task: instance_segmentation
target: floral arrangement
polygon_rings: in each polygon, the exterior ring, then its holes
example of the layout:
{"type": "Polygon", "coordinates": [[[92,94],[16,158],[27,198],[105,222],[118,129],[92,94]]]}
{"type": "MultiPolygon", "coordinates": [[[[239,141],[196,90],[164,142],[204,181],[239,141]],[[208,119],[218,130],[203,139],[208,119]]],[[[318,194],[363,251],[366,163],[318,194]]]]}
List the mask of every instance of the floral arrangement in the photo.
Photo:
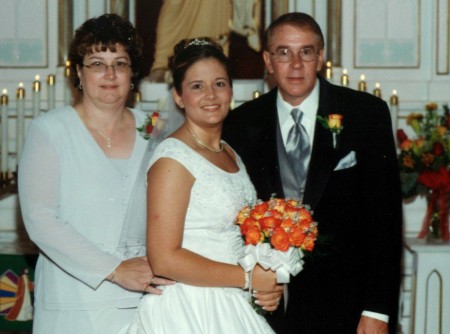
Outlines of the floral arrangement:
{"type": "Polygon", "coordinates": [[[337,140],[336,138],[338,134],[340,134],[343,129],[343,115],[339,114],[329,114],[327,118],[317,115],[317,119],[323,127],[327,129],[332,133],[333,137],[333,146],[335,149],[337,144],[337,140]]]}
{"type": "Polygon", "coordinates": [[[147,140],[149,139],[159,117],[160,116],[158,112],[153,112],[152,114],[147,115],[147,116],[143,125],[137,128],[137,129],[142,137],[147,140]]]}
{"type": "MultiPolygon", "coordinates": [[[[239,226],[245,242],[244,256],[238,261],[247,273],[252,270],[257,263],[265,269],[270,269],[276,271],[278,283],[288,283],[291,275],[296,276],[302,269],[304,252],[311,252],[315,246],[315,242],[318,236],[318,224],[313,220],[311,211],[298,200],[290,199],[272,198],[268,201],[260,201],[254,205],[244,207],[238,214],[236,222],[239,226]]],[[[253,303],[254,308],[258,313],[263,313],[262,309],[253,303]]]]}
{"type": "Polygon", "coordinates": [[[443,106],[444,111],[439,114],[437,104],[431,102],[425,106],[426,114],[413,113],[408,116],[406,121],[413,131],[415,138],[409,138],[403,129],[397,130],[397,138],[400,151],[399,156],[399,165],[403,196],[407,198],[417,195],[427,196],[428,202],[428,207],[420,237],[426,236],[432,227],[433,222],[439,222],[439,230],[435,231],[445,240],[449,239],[448,219],[449,209],[448,203],[450,192],[450,111],[448,105],[443,106]]]}
{"type": "Polygon", "coordinates": [[[299,200],[273,198],[265,202],[260,201],[256,205],[244,207],[238,214],[236,221],[244,238],[246,247],[244,256],[239,263],[249,272],[258,262],[266,269],[271,268],[277,272],[277,283],[289,283],[289,274],[296,275],[302,268],[303,251],[312,251],[314,247],[318,234],[317,222],[313,221],[312,214],[299,200]]]}

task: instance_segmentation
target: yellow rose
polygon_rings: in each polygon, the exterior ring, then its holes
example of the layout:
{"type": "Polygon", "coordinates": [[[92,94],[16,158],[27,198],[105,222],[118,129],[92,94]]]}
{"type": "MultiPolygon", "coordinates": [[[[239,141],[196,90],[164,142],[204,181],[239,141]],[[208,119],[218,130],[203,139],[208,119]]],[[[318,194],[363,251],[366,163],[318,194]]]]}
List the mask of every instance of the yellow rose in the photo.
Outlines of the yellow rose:
{"type": "Polygon", "coordinates": [[[332,114],[328,115],[328,125],[330,129],[335,129],[339,130],[342,126],[342,122],[343,116],[339,114],[332,114]]]}

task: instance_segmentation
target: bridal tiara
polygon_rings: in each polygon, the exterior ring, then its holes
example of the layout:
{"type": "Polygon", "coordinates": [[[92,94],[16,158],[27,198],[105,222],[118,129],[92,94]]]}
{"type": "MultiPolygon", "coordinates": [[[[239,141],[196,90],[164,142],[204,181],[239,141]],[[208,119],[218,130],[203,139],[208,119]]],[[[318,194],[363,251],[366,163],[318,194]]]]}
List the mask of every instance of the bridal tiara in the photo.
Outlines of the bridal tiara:
{"type": "Polygon", "coordinates": [[[201,46],[212,45],[211,43],[205,40],[196,38],[195,39],[189,42],[184,48],[185,49],[190,46],[194,45],[197,46],[201,46]]]}

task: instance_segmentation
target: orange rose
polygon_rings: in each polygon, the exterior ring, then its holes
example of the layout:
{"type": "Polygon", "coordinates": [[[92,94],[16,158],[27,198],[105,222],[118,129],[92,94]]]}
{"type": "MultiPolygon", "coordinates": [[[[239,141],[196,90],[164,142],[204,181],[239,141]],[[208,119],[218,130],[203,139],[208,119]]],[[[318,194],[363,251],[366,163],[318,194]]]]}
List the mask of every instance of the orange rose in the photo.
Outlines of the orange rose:
{"type": "Polygon", "coordinates": [[[312,251],[315,245],[315,238],[312,236],[307,236],[304,241],[303,243],[303,247],[302,248],[309,251],[312,251]]]}
{"type": "Polygon", "coordinates": [[[313,220],[311,214],[305,207],[299,209],[300,219],[300,221],[308,221],[306,222],[311,223],[313,220]]]}
{"type": "Polygon", "coordinates": [[[342,122],[343,116],[339,114],[331,114],[329,115],[328,116],[328,125],[330,129],[340,130],[342,126],[342,122]]]}
{"type": "Polygon", "coordinates": [[[255,206],[251,212],[251,216],[257,220],[263,217],[266,212],[269,208],[269,206],[267,202],[263,202],[255,206]]]}
{"type": "Polygon", "coordinates": [[[294,221],[298,221],[300,217],[300,208],[291,206],[287,206],[285,212],[287,216],[288,217],[294,220],[294,221]]]}
{"type": "Polygon", "coordinates": [[[299,247],[302,245],[305,239],[306,235],[305,235],[300,227],[296,227],[294,226],[289,233],[290,242],[292,246],[299,247]]]}
{"type": "Polygon", "coordinates": [[[259,222],[262,230],[266,232],[272,231],[273,230],[281,224],[281,220],[273,216],[268,216],[260,219],[259,222]]]}
{"type": "Polygon", "coordinates": [[[412,148],[413,144],[413,142],[411,140],[407,139],[405,140],[399,145],[401,150],[404,151],[408,151],[412,148]]]}
{"type": "Polygon", "coordinates": [[[403,161],[402,162],[405,167],[412,169],[414,168],[415,163],[414,159],[409,155],[407,155],[403,157],[403,161]]]}
{"type": "Polygon", "coordinates": [[[250,228],[257,227],[259,230],[260,228],[259,222],[252,218],[246,218],[240,227],[241,229],[241,233],[245,235],[250,228]]]}
{"type": "Polygon", "coordinates": [[[423,153],[421,159],[422,163],[426,166],[430,166],[434,159],[434,158],[433,154],[429,153],[423,153]]]}
{"type": "Polygon", "coordinates": [[[251,244],[252,245],[256,245],[261,242],[264,238],[264,236],[261,231],[257,226],[253,226],[248,228],[245,234],[245,244],[247,245],[251,244]]]}
{"type": "Polygon", "coordinates": [[[287,218],[283,220],[280,226],[281,227],[286,231],[290,231],[294,225],[294,223],[292,219],[291,218],[287,218]]]}
{"type": "Polygon", "coordinates": [[[248,206],[246,206],[239,212],[236,221],[236,223],[240,225],[250,216],[250,207],[248,206]]]}
{"type": "Polygon", "coordinates": [[[286,251],[288,250],[290,245],[290,241],[288,233],[282,228],[281,227],[277,227],[273,232],[271,239],[271,243],[275,250],[286,251]]]}

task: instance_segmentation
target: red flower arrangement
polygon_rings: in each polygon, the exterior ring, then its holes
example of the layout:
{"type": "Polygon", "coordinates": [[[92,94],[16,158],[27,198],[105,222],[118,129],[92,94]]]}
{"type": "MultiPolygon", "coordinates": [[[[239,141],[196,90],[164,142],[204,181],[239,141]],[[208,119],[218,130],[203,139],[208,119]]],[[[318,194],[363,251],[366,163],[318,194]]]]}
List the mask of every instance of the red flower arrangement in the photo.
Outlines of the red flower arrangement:
{"type": "Polygon", "coordinates": [[[400,176],[402,183],[403,196],[407,198],[418,195],[427,196],[428,206],[422,229],[418,237],[423,238],[431,232],[436,236],[440,236],[444,240],[449,240],[449,217],[450,177],[450,111],[447,105],[443,105],[444,113],[437,113],[438,106],[434,103],[430,103],[425,106],[426,114],[410,114],[407,118],[407,123],[412,129],[417,138],[411,139],[401,128],[397,132],[398,145],[400,149],[399,158],[400,176]]]}

